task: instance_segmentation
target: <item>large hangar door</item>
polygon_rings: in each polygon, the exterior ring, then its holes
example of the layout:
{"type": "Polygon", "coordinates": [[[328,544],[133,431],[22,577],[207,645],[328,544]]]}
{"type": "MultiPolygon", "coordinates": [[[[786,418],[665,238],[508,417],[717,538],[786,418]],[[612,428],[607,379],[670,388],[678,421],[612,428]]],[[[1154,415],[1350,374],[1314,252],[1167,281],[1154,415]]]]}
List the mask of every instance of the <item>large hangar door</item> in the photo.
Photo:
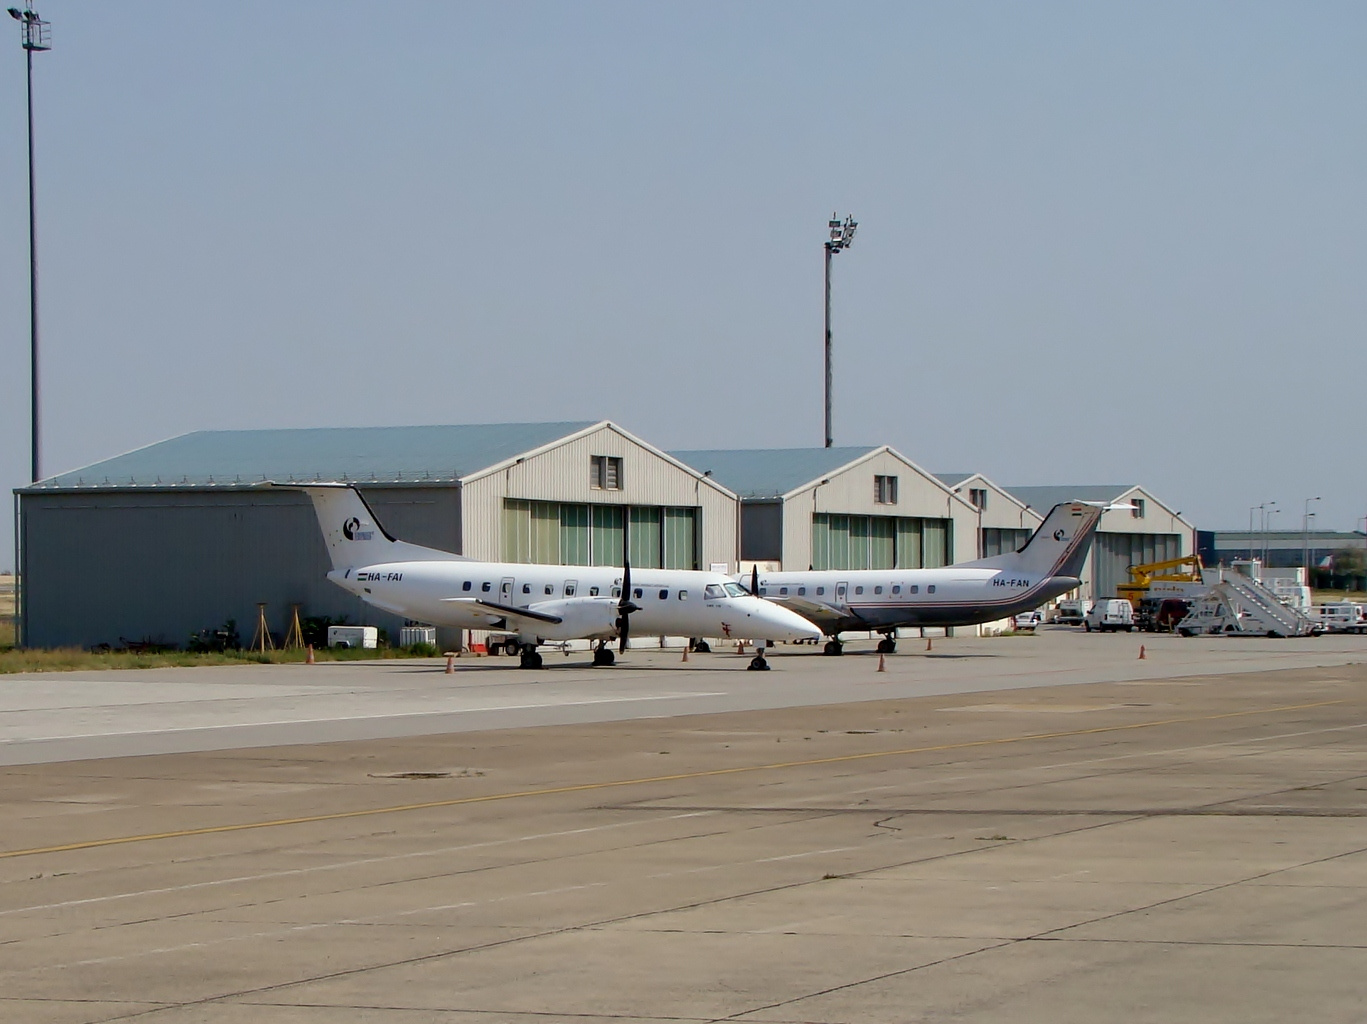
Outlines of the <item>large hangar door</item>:
{"type": "Polygon", "coordinates": [[[1093,596],[1097,598],[1115,596],[1117,584],[1129,582],[1128,566],[1174,559],[1181,556],[1181,536],[1174,534],[1149,534],[1097,533],[1094,549],[1093,596]]]}

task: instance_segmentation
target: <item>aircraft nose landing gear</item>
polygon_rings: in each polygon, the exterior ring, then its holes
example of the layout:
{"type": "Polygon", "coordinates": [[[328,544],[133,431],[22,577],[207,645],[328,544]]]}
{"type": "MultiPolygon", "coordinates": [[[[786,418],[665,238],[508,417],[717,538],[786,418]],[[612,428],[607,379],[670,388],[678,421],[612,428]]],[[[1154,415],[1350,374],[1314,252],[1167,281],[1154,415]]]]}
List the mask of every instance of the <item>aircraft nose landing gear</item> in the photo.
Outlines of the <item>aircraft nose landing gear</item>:
{"type": "Polygon", "coordinates": [[[893,654],[896,650],[896,643],[891,635],[885,635],[879,642],[877,646],[877,653],[884,654],[893,654]]]}
{"type": "Polygon", "coordinates": [[[843,655],[843,644],[837,639],[833,638],[824,645],[823,654],[827,656],[839,656],[843,655]]]}
{"type": "Polygon", "coordinates": [[[746,668],[750,671],[769,671],[770,667],[764,654],[764,650],[761,646],[746,668]]]}
{"type": "Polygon", "coordinates": [[[521,647],[520,654],[520,667],[524,669],[541,669],[543,666],[543,660],[541,655],[533,645],[529,644],[525,644],[521,647]]]}
{"type": "Polygon", "coordinates": [[[605,641],[600,641],[593,651],[593,664],[595,667],[600,666],[612,666],[615,662],[615,656],[613,651],[607,647],[605,641]]]}

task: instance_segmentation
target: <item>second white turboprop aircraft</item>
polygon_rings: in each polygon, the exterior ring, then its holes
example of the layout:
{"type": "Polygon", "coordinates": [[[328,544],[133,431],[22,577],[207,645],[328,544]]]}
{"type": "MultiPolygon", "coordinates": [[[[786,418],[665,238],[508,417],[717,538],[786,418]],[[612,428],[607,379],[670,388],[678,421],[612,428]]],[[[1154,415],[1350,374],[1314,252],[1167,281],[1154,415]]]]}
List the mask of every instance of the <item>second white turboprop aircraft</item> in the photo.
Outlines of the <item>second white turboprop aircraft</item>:
{"type": "Polygon", "coordinates": [[[1133,508],[1128,505],[1109,505],[1079,501],[1056,505],[1023,546],[1014,552],[932,569],[820,570],[760,573],[756,570],[749,578],[751,590],[804,616],[832,638],[825,644],[825,654],[842,654],[841,631],[867,630],[885,634],[877,649],[883,654],[895,651],[894,631],[899,627],[971,625],[1006,618],[1037,607],[1081,585],[1079,577],[1103,512],[1111,508],[1133,508]]]}
{"type": "MultiPolygon", "coordinates": [[[[311,498],[333,566],[327,578],[375,607],[412,620],[465,629],[504,629],[518,634],[522,668],[541,668],[542,660],[536,646],[550,640],[595,639],[594,665],[611,665],[615,659],[606,642],[615,637],[624,651],[630,631],[690,637],[731,636],[753,640],[815,640],[822,632],[797,613],[749,594],[741,586],[722,574],[689,570],[637,569],[634,581],[630,568],[483,562],[397,540],[385,531],[358,491],[346,484],[277,485],[304,491],[311,498]]],[[[761,650],[749,667],[768,668],[761,650]]]]}

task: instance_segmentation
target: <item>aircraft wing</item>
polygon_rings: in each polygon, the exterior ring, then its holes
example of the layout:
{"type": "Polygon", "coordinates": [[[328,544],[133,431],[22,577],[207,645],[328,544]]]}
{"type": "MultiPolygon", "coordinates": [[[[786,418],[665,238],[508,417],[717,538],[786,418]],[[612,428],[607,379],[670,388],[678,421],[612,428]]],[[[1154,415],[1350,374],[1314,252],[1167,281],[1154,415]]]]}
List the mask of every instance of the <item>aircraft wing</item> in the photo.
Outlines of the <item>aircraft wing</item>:
{"type": "Polygon", "coordinates": [[[442,603],[459,603],[472,606],[469,610],[476,614],[483,612],[492,620],[508,618],[515,618],[555,624],[559,624],[564,621],[562,617],[536,611],[529,608],[511,606],[496,602],[474,598],[445,598],[442,603]]]}

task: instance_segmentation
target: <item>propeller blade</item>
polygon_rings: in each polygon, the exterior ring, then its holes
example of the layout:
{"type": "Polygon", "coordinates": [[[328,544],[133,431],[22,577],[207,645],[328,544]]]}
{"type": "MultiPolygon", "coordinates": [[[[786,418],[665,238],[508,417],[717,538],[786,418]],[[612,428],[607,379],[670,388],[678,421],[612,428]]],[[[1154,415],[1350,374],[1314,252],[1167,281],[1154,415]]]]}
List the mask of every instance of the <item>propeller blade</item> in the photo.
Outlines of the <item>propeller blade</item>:
{"type": "Polygon", "coordinates": [[[631,575],[629,559],[624,558],[624,568],[622,592],[619,602],[619,616],[617,622],[617,626],[619,634],[619,653],[626,653],[629,636],[629,616],[631,612],[637,610],[637,606],[632,602],[631,575]]]}
{"type": "Polygon", "coordinates": [[[759,596],[759,584],[758,569],[757,564],[752,567],[751,594],[754,596],[759,596]]]}

